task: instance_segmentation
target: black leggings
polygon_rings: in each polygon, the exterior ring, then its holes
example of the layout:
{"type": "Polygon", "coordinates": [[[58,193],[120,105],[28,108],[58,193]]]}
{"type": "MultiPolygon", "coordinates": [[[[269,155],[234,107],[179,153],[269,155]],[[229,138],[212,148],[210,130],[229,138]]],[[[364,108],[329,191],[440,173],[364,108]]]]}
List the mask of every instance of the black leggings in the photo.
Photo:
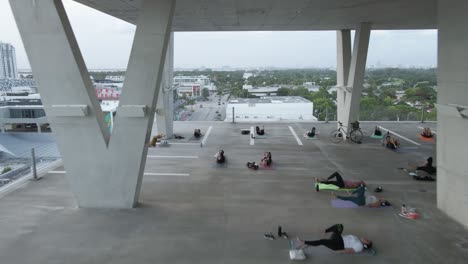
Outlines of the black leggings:
{"type": "Polygon", "coordinates": [[[311,241],[304,241],[304,244],[310,246],[318,246],[322,245],[331,249],[332,250],[343,250],[344,248],[344,242],[341,235],[343,230],[343,225],[339,224],[337,224],[327,229],[326,228],[326,233],[331,232],[333,233],[329,239],[323,239],[311,241]]]}
{"type": "Polygon", "coordinates": [[[340,188],[344,188],[345,186],[345,184],[341,176],[338,172],[335,172],[327,178],[327,181],[321,181],[321,183],[326,184],[331,184],[336,186],[340,188]],[[336,181],[330,181],[330,179],[334,179],[332,178],[336,178],[336,181]]]}

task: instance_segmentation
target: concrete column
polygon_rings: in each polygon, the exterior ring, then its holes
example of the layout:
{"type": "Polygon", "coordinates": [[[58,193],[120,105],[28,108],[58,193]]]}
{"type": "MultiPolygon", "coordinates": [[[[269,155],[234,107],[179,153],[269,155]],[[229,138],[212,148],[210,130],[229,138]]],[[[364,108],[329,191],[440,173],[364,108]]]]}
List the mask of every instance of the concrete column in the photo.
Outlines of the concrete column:
{"type": "Polygon", "coordinates": [[[80,207],[121,208],[129,208],[135,206],[138,200],[151,130],[153,124],[156,105],[171,28],[175,4],[174,0],[144,0],[137,22],[137,27],[124,85],[127,92],[122,94],[111,137],[89,76],[61,0],[42,1],[20,0],[9,0],[39,88],[47,117],[58,144],[67,173],[68,180],[80,207]]]}
{"type": "Polygon", "coordinates": [[[165,134],[170,139],[173,135],[173,93],[171,89],[173,85],[173,54],[174,50],[173,33],[171,33],[171,40],[170,40],[167,52],[164,70],[164,75],[159,96],[157,106],[156,116],[157,128],[157,134],[165,134]]]}
{"type": "Polygon", "coordinates": [[[346,90],[345,87],[347,84],[351,58],[351,30],[338,30],[337,33],[337,121],[343,122],[345,111],[346,90]]]}
{"type": "Polygon", "coordinates": [[[36,123],[38,133],[41,133],[42,132],[41,128],[41,124],[40,123],[36,123]]]}
{"type": "Polygon", "coordinates": [[[350,123],[358,120],[361,96],[366,64],[369,42],[371,29],[371,25],[368,23],[361,23],[357,28],[354,39],[353,52],[351,59],[346,89],[346,93],[343,111],[341,112],[342,116],[341,122],[350,129],[350,123]]]}
{"type": "Polygon", "coordinates": [[[468,228],[468,165],[467,158],[468,142],[466,135],[468,128],[468,87],[468,26],[468,17],[465,12],[468,8],[468,2],[455,0],[438,1],[438,89],[437,164],[437,204],[440,209],[468,228]]]}

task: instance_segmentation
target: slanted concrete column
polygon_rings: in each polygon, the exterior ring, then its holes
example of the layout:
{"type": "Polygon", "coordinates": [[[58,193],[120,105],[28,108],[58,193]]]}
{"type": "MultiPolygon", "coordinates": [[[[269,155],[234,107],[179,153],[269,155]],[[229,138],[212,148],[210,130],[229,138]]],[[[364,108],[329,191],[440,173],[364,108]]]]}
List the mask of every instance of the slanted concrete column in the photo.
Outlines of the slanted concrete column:
{"type": "Polygon", "coordinates": [[[468,8],[468,1],[445,0],[438,2],[438,80],[437,88],[438,92],[437,98],[438,102],[437,149],[437,204],[440,209],[468,228],[468,164],[467,159],[468,141],[466,136],[468,129],[468,95],[468,27],[468,17],[465,12],[468,8]]]}
{"type": "Polygon", "coordinates": [[[70,186],[80,207],[121,208],[129,208],[135,206],[138,200],[146,159],[147,151],[163,70],[170,34],[175,4],[174,0],[144,0],[137,22],[137,27],[126,75],[124,89],[114,121],[114,128],[111,135],[108,129],[101,109],[74,35],[61,0],[40,1],[22,0],[9,0],[28,55],[44,106],[45,111],[61,152],[70,186]]]}
{"type": "MultiPolygon", "coordinates": [[[[350,129],[350,123],[358,120],[360,103],[365,70],[368,50],[371,29],[371,25],[368,23],[361,23],[358,27],[355,34],[354,42],[351,60],[349,66],[349,72],[347,76],[347,80],[345,80],[345,75],[341,72],[341,81],[347,85],[341,87],[342,93],[339,100],[338,105],[340,116],[338,120],[350,129]]],[[[341,39],[343,46],[342,51],[344,51],[342,56],[343,64],[341,71],[345,70],[346,63],[349,57],[345,57],[347,51],[349,50],[344,46],[347,40],[347,36],[341,39]]]]}
{"type": "Polygon", "coordinates": [[[42,132],[41,128],[41,124],[40,123],[36,123],[38,133],[41,133],[42,132]]]}
{"type": "Polygon", "coordinates": [[[343,122],[344,117],[346,94],[346,88],[350,66],[351,58],[351,30],[338,30],[337,33],[337,121],[343,122]]]}
{"type": "Polygon", "coordinates": [[[173,85],[173,76],[174,40],[173,33],[171,33],[171,37],[168,48],[167,52],[165,65],[164,70],[164,75],[159,96],[157,106],[156,114],[157,130],[157,134],[165,134],[170,139],[173,135],[173,103],[174,103],[172,87],[173,85]]]}

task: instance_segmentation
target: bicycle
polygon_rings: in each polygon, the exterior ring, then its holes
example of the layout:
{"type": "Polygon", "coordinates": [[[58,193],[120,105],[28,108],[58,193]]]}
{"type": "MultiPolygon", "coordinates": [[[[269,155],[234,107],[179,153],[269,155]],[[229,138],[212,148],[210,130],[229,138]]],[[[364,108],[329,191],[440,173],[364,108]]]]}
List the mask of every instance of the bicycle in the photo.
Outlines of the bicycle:
{"type": "Polygon", "coordinates": [[[340,122],[338,122],[340,126],[338,129],[331,132],[330,136],[333,143],[340,143],[343,139],[343,135],[346,135],[347,140],[349,137],[353,142],[360,143],[363,137],[363,134],[359,126],[359,122],[357,121],[352,123],[351,122],[352,126],[351,130],[348,134],[347,131],[342,127],[347,127],[340,122]]]}

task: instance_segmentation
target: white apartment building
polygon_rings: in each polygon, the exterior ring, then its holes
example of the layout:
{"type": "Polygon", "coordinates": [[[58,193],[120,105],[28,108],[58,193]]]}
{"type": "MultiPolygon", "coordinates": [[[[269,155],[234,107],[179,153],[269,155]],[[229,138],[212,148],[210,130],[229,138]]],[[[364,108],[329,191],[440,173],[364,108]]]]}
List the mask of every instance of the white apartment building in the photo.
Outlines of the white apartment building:
{"type": "Polygon", "coordinates": [[[0,42],[0,79],[16,79],[17,77],[17,68],[16,59],[15,48],[10,44],[0,42]]]}

